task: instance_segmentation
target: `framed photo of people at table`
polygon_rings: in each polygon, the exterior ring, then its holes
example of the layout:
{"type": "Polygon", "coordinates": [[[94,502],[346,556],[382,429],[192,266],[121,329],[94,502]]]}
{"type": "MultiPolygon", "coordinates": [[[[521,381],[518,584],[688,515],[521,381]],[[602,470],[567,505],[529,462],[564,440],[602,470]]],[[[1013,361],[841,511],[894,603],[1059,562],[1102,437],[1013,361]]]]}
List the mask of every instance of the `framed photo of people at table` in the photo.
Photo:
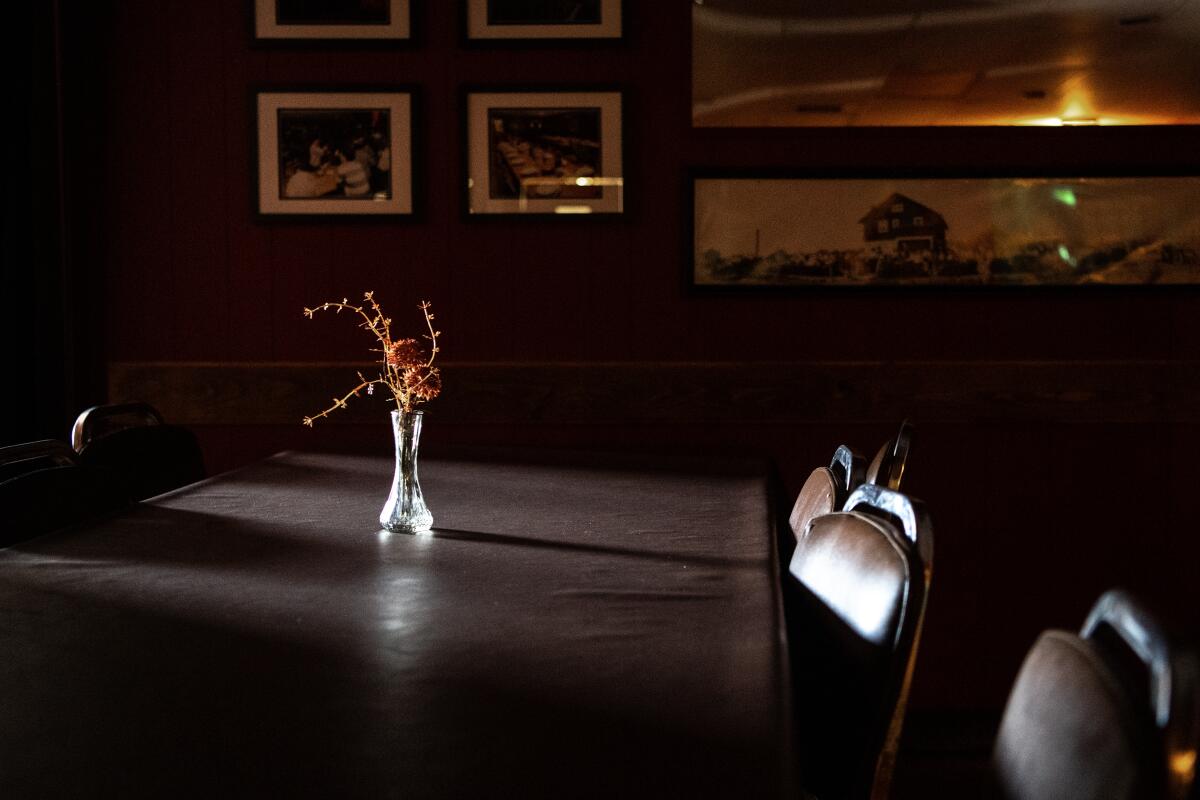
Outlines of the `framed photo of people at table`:
{"type": "Polygon", "coordinates": [[[618,90],[556,88],[552,90],[467,90],[464,94],[466,161],[466,210],[468,215],[516,214],[521,215],[622,214],[624,209],[623,93],[618,90]]]}
{"type": "Polygon", "coordinates": [[[1001,174],[790,174],[700,170],[690,175],[689,283],[701,288],[785,289],[899,287],[959,287],[985,290],[1006,287],[1200,286],[1200,174],[1083,174],[1009,170],[1001,174]]]}
{"type": "Polygon", "coordinates": [[[300,91],[256,91],[255,96],[257,123],[256,147],[257,169],[257,212],[263,216],[406,215],[413,214],[413,90],[391,88],[347,91],[316,90],[300,91]]]}
{"type": "Polygon", "coordinates": [[[411,39],[411,23],[410,0],[253,0],[253,21],[254,35],[256,43],[317,42],[325,41],[348,42],[401,42],[411,39]]]}
{"type": "Polygon", "coordinates": [[[543,41],[570,40],[577,43],[588,40],[620,40],[623,35],[623,0],[463,0],[463,14],[465,38],[468,43],[501,43],[506,41],[537,40],[543,41]]]}

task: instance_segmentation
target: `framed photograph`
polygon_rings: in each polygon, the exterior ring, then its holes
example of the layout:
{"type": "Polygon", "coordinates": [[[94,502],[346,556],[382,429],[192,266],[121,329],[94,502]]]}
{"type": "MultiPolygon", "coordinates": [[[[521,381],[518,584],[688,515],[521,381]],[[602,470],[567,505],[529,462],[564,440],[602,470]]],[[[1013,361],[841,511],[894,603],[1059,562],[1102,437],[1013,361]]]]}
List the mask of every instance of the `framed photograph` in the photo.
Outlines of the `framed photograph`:
{"type": "Polygon", "coordinates": [[[464,0],[465,33],[467,41],[532,40],[578,40],[597,39],[618,40],[623,36],[622,0],[464,0]]]}
{"type": "Polygon", "coordinates": [[[964,177],[792,177],[695,173],[691,176],[690,281],[700,287],[1043,286],[1181,284],[1200,285],[1200,176],[1122,176],[1028,175],[964,177]]]}
{"type": "Polygon", "coordinates": [[[620,214],[624,211],[623,126],[623,100],[621,91],[557,91],[468,91],[465,98],[467,191],[467,214],[620,214]]]}
{"type": "Polygon", "coordinates": [[[413,213],[413,93],[409,91],[312,91],[258,91],[255,96],[257,120],[257,212],[264,215],[404,215],[413,213]]]}
{"type": "Polygon", "coordinates": [[[296,40],[374,40],[381,41],[410,39],[410,0],[254,0],[254,34],[256,40],[262,42],[296,40]]]}

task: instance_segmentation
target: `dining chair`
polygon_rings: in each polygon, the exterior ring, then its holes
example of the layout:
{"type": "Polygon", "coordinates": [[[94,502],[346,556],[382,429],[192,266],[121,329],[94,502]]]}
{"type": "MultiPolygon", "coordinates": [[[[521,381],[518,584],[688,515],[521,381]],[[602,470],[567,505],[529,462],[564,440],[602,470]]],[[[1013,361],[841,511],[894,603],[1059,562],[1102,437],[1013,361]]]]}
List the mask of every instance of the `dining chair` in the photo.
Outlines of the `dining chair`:
{"type": "Polygon", "coordinates": [[[908,420],[904,420],[896,436],[881,447],[867,468],[865,478],[866,482],[880,485],[893,490],[899,491],[910,451],[915,428],[908,420]]]}
{"type": "Polygon", "coordinates": [[[0,447],[0,482],[40,469],[76,465],[77,461],[75,452],[64,442],[57,440],[40,440],[31,442],[0,447]]]}
{"type": "Polygon", "coordinates": [[[788,612],[793,654],[794,692],[802,776],[806,790],[823,799],[887,797],[932,574],[932,527],[922,502],[874,484],[862,484],[849,496],[843,510],[815,517],[802,532],[789,566],[788,612]]]}
{"type": "Polygon", "coordinates": [[[1045,630],[1030,650],[1017,677],[1002,718],[992,760],[998,795],[1009,800],[1046,800],[1069,797],[1078,800],[1153,798],[1184,800],[1195,795],[1195,761],[1200,738],[1200,669],[1195,651],[1172,643],[1158,620],[1127,592],[1111,589],[1096,602],[1079,634],[1058,630],[1045,630]]]}
{"type": "Polygon", "coordinates": [[[167,424],[157,409],[146,403],[137,402],[92,407],[81,413],[76,420],[72,432],[72,444],[83,464],[106,469],[123,482],[132,499],[141,500],[201,480],[206,476],[202,453],[195,435],[185,427],[167,424]]]}
{"type": "Polygon", "coordinates": [[[841,445],[836,450],[829,466],[814,469],[804,483],[789,515],[789,524],[794,536],[798,538],[812,518],[841,509],[850,493],[864,481],[865,470],[862,457],[847,446],[841,445]]]}
{"type": "Polygon", "coordinates": [[[48,532],[110,512],[126,505],[129,501],[122,489],[103,472],[88,469],[80,464],[73,450],[64,441],[44,440],[0,448],[0,547],[6,547],[48,532]]]}

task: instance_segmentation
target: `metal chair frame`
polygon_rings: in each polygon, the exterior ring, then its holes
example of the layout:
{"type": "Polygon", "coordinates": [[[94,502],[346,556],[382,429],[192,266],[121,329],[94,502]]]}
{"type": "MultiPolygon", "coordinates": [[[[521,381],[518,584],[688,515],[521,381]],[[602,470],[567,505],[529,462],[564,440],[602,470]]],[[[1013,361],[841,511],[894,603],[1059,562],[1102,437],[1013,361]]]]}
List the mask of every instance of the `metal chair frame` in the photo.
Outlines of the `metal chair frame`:
{"type": "Polygon", "coordinates": [[[896,436],[881,447],[867,469],[865,479],[867,483],[877,484],[892,490],[900,489],[911,448],[914,431],[914,426],[906,419],[896,436]]]}

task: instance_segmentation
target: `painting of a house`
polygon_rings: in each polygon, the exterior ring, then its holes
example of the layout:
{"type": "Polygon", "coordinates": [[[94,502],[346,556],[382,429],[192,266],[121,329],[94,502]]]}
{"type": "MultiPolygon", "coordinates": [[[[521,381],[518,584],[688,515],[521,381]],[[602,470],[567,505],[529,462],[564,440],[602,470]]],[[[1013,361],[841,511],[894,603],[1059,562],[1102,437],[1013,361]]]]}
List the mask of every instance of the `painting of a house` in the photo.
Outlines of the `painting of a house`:
{"type": "Polygon", "coordinates": [[[936,261],[944,256],[946,247],[946,233],[948,226],[941,214],[903,194],[893,192],[884,201],[870,209],[858,222],[863,225],[863,237],[865,242],[894,241],[896,255],[929,252],[936,261]]]}
{"type": "Polygon", "coordinates": [[[1128,284],[1200,284],[1200,176],[858,177],[844,178],[698,174],[693,178],[692,281],[699,286],[1006,286],[1128,284]]]}

